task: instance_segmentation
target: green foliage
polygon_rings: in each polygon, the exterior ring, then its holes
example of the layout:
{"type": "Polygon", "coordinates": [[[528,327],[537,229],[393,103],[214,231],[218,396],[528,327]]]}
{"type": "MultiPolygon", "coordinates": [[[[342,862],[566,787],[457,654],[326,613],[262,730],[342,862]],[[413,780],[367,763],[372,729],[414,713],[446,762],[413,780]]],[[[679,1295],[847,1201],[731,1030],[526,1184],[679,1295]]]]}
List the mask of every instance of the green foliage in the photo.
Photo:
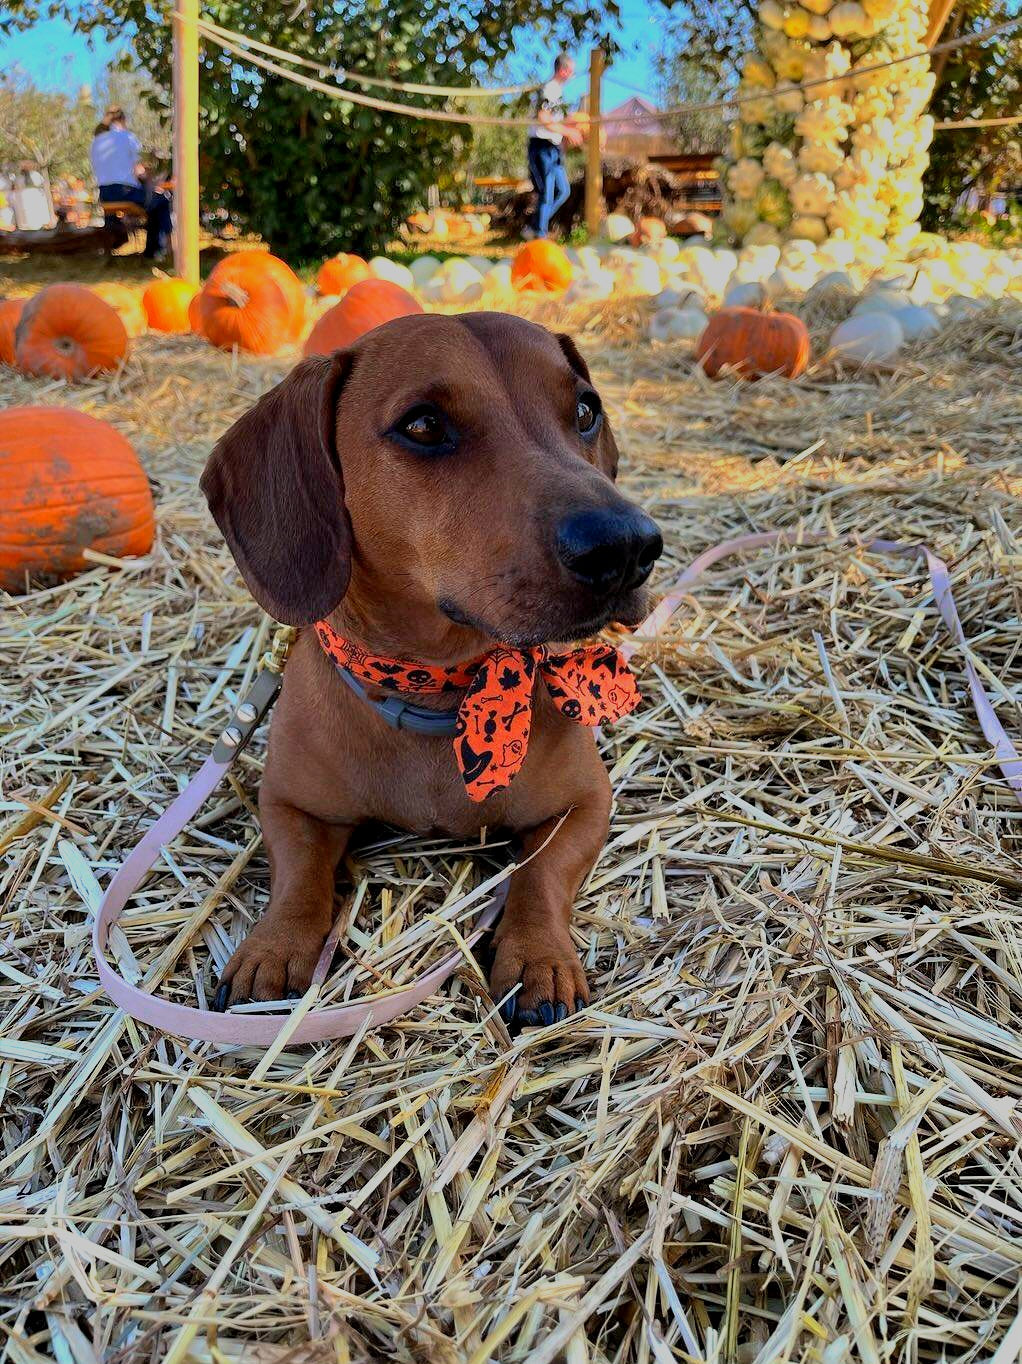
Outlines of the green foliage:
{"type": "Polygon", "coordinates": [[[96,119],[95,111],[81,93],[71,95],[58,91],[39,89],[24,73],[15,69],[4,73],[0,81],[0,166],[29,162],[47,171],[53,177],[63,175],[88,176],[88,149],[96,119]]]}
{"type": "MultiPolygon", "coordinates": [[[[319,258],[340,249],[372,252],[384,246],[403,217],[424,201],[430,184],[450,184],[470,141],[464,128],[377,112],[309,90],[234,59],[209,43],[202,44],[200,85],[201,117],[200,169],[204,208],[223,211],[290,259],[319,258]]],[[[550,37],[550,47],[598,33],[602,24],[617,21],[617,0],[597,6],[586,0],[503,0],[485,7],[465,0],[309,0],[304,4],[250,4],[248,0],[205,0],[202,15],[210,21],[332,66],[399,79],[455,85],[484,82],[513,49],[516,28],[524,25],[550,37]]],[[[100,0],[84,9],[72,0],[53,0],[48,9],[69,14],[82,26],[131,37],[137,63],[157,81],[170,69],[170,33],[165,14],[143,0],[100,0]]],[[[17,0],[8,8],[20,22],[34,10],[33,0],[17,0]]],[[[415,103],[414,97],[397,95],[397,101],[415,103]]],[[[437,108],[436,99],[421,99],[422,104],[437,108]]]]}
{"type": "MultiPolygon", "coordinates": [[[[750,0],[718,0],[713,4],[679,7],[666,24],[656,64],[661,86],[661,102],[667,107],[713,101],[736,86],[741,56],[752,47],[756,5],[750,0]]],[[[720,110],[682,115],[673,120],[679,145],[685,150],[693,152],[719,152],[728,146],[728,124],[720,110]]]]}
{"type": "MultiPolygon", "coordinates": [[[[926,178],[923,224],[928,230],[945,230],[961,225],[954,206],[964,191],[975,188],[990,192],[1022,181],[1022,125],[937,132],[931,150],[930,168],[926,178]]],[[[1011,116],[1022,112],[1022,27],[993,41],[960,49],[934,61],[938,80],[930,110],[938,121],[1011,116]]],[[[1018,12],[1018,6],[1010,0],[960,0],[943,37],[950,37],[999,24],[1018,12]]]]}

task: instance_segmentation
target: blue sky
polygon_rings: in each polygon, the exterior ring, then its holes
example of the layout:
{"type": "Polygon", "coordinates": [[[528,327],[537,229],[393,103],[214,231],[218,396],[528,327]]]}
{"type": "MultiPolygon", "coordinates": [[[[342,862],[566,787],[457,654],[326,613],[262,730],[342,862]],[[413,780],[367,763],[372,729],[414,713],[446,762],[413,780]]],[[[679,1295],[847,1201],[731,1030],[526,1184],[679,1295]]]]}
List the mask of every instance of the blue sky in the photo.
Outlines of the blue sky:
{"type": "MultiPolygon", "coordinates": [[[[0,40],[0,70],[18,64],[40,85],[71,90],[83,84],[95,85],[99,76],[119,47],[96,35],[91,42],[83,35],[76,33],[65,20],[49,19],[35,25],[31,30],[0,40]]],[[[653,64],[665,13],[660,0],[622,0],[622,28],[618,40],[623,50],[607,73],[604,101],[607,108],[623,101],[636,89],[656,92],[653,64]]],[[[531,75],[536,62],[526,53],[521,53],[514,64],[530,70],[516,71],[516,75],[531,75]]],[[[581,95],[588,85],[580,73],[569,92],[573,98],[581,95]]],[[[579,52],[578,57],[580,72],[588,60],[587,52],[579,52]]]]}

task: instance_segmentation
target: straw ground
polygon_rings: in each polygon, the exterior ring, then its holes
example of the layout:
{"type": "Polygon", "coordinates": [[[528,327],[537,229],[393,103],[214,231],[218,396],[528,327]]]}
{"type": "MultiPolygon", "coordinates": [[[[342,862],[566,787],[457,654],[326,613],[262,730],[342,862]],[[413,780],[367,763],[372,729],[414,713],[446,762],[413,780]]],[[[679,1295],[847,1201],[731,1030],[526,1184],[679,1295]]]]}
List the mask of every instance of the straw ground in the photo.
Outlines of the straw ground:
{"type": "MultiPolygon", "coordinates": [[[[351,1041],[269,1054],[196,1045],[134,1025],[98,993],[86,926],[111,869],[195,769],[266,645],[268,625],[245,593],[195,486],[211,443],[288,365],[231,359],[191,339],[145,337],[121,377],[72,389],[3,374],[0,402],[72,404],[115,423],[135,444],[157,491],[159,543],[145,562],[96,564],[75,580],[6,600],[1,624],[3,781],[0,809],[0,1322],[11,1361],[458,1361],[601,1362],[1015,1360],[1022,1340],[1022,931],[1022,819],[969,710],[961,656],[938,622],[919,566],[828,546],[763,552],[716,570],[639,663],[645,706],[602,737],[617,796],[611,840],[579,899],[574,928],[595,998],[583,1016],[510,1039],[470,958],[450,989],[394,1025],[351,1041]]],[[[823,364],[798,383],[708,384],[683,350],[638,341],[641,306],[626,303],[560,318],[577,332],[620,433],[626,486],[661,522],[669,549],[661,584],[706,545],[740,531],[781,526],[925,540],[950,559],[963,623],[1005,726],[1022,734],[1020,312],[992,307],[884,375],[841,375],[823,364]]],[[[254,807],[262,746],[258,743],[202,816],[167,852],[114,938],[123,971],[184,1002],[207,1004],[216,974],[264,904],[268,879],[254,807]]],[[[502,853],[380,832],[350,860],[342,962],[322,994],[333,1001],[392,987],[449,948],[473,916],[472,892],[502,853]]]]}

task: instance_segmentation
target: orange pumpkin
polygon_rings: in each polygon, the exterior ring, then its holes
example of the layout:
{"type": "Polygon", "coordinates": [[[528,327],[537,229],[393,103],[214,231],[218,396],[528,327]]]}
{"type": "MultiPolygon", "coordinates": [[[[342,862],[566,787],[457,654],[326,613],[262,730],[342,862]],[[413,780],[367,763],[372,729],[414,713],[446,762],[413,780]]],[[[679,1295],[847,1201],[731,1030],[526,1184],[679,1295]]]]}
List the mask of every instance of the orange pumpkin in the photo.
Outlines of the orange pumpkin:
{"type": "Polygon", "coordinates": [[[305,295],[302,283],[284,262],[266,252],[244,251],[226,257],[215,267],[202,291],[197,311],[203,333],[214,345],[229,350],[235,347],[256,354],[271,354],[298,338],[304,324],[305,295]]]}
{"type": "Polygon", "coordinates": [[[11,299],[9,300],[0,300],[0,363],[11,365],[15,363],[14,339],[16,326],[24,306],[24,299],[11,299]]]}
{"type": "Polygon", "coordinates": [[[793,379],[806,370],[810,353],[810,339],[805,325],[796,315],[780,312],[765,312],[745,307],[727,307],[712,315],[698,343],[695,356],[710,377],[717,377],[726,367],[752,379],[777,372],[793,379]]]}
{"type": "Polygon", "coordinates": [[[129,442],[109,424],[71,408],[37,407],[10,408],[0,414],[0,485],[5,491],[0,503],[0,586],[10,591],[24,586],[26,574],[67,577],[89,566],[82,552],[91,548],[116,557],[146,555],[154,539],[153,503],[148,481],[129,442]]]}
{"type": "Polygon", "coordinates": [[[53,284],[26,301],[15,329],[15,363],[25,373],[69,380],[80,380],[102,372],[116,369],[127,355],[129,342],[124,323],[113,308],[88,289],[77,285],[53,284]]]}
{"type": "Polygon", "coordinates": [[[186,333],[192,329],[189,318],[190,306],[198,291],[196,287],[185,280],[173,278],[166,278],[155,281],[144,292],[142,300],[150,328],[165,333],[186,333]]]}
{"type": "Polygon", "coordinates": [[[666,225],[661,219],[650,216],[639,217],[637,225],[629,240],[634,247],[646,244],[656,244],[663,241],[666,237],[667,233],[666,225]]]}
{"type": "Polygon", "coordinates": [[[89,286],[91,291],[114,309],[120,317],[130,338],[136,338],[145,333],[148,328],[148,319],[141,294],[125,285],[114,283],[102,283],[89,286]]]}
{"type": "Polygon", "coordinates": [[[317,289],[320,295],[332,296],[345,294],[354,284],[370,277],[369,267],[365,259],[353,254],[341,253],[329,260],[320,267],[317,277],[317,289]]]}
{"type": "Polygon", "coordinates": [[[305,356],[328,354],[351,345],[363,335],[384,323],[399,317],[423,313],[423,308],[409,292],[389,281],[371,278],[354,285],[342,299],[319,318],[306,340],[303,350],[305,356]]]}
{"type": "Polygon", "coordinates": [[[572,281],[573,265],[564,250],[556,243],[546,239],[538,239],[524,243],[519,249],[512,263],[511,278],[513,286],[518,290],[543,293],[564,291],[572,281]]]}

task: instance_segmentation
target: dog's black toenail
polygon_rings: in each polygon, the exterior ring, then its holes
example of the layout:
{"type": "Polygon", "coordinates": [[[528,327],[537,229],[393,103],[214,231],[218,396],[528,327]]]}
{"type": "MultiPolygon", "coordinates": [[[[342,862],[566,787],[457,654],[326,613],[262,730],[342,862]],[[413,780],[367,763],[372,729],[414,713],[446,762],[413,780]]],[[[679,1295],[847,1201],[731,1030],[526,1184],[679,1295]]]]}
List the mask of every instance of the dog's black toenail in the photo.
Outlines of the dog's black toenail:
{"type": "Polygon", "coordinates": [[[286,998],[289,1001],[297,1001],[302,997],[300,991],[292,990],[287,993],[286,998]]]}
{"type": "Polygon", "coordinates": [[[551,1026],[554,1021],[554,1010],[552,1004],[545,1000],[540,1003],[539,1009],[540,1019],[545,1026],[551,1026]]]}
{"type": "Polygon", "coordinates": [[[580,996],[576,994],[574,1005],[575,1012],[582,1012],[586,1007],[586,1001],[580,996]]]}
{"type": "Polygon", "coordinates": [[[527,1010],[519,1010],[517,1014],[517,1021],[520,1026],[537,1026],[539,1023],[539,1018],[537,1012],[531,1008],[527,1010]]]}
{"type": "Polygon", "coordinates": [[[516,1006],[515,998],[512,996],[504,1001],[501,1005],[499,1011],[501,1017],[505,1023],[510,1023],[514,1017],[516,1006]]]}
{"type": "Polygon", "coordinates": [[[225,1012],[227,1007],[230,991],[230,986],[229,982],[222,982],[218,987],[214,996],[212,1006],[213,1011],[221,1013],[225,1012]]]}
{"type": "Polygon", "coordinates": [[[555,1016],[555,1022],[559,1023],[566,1018],[568,1011],[567,1005],[562,1002],[559,1002],[556,1007],[555,1016]]]}

